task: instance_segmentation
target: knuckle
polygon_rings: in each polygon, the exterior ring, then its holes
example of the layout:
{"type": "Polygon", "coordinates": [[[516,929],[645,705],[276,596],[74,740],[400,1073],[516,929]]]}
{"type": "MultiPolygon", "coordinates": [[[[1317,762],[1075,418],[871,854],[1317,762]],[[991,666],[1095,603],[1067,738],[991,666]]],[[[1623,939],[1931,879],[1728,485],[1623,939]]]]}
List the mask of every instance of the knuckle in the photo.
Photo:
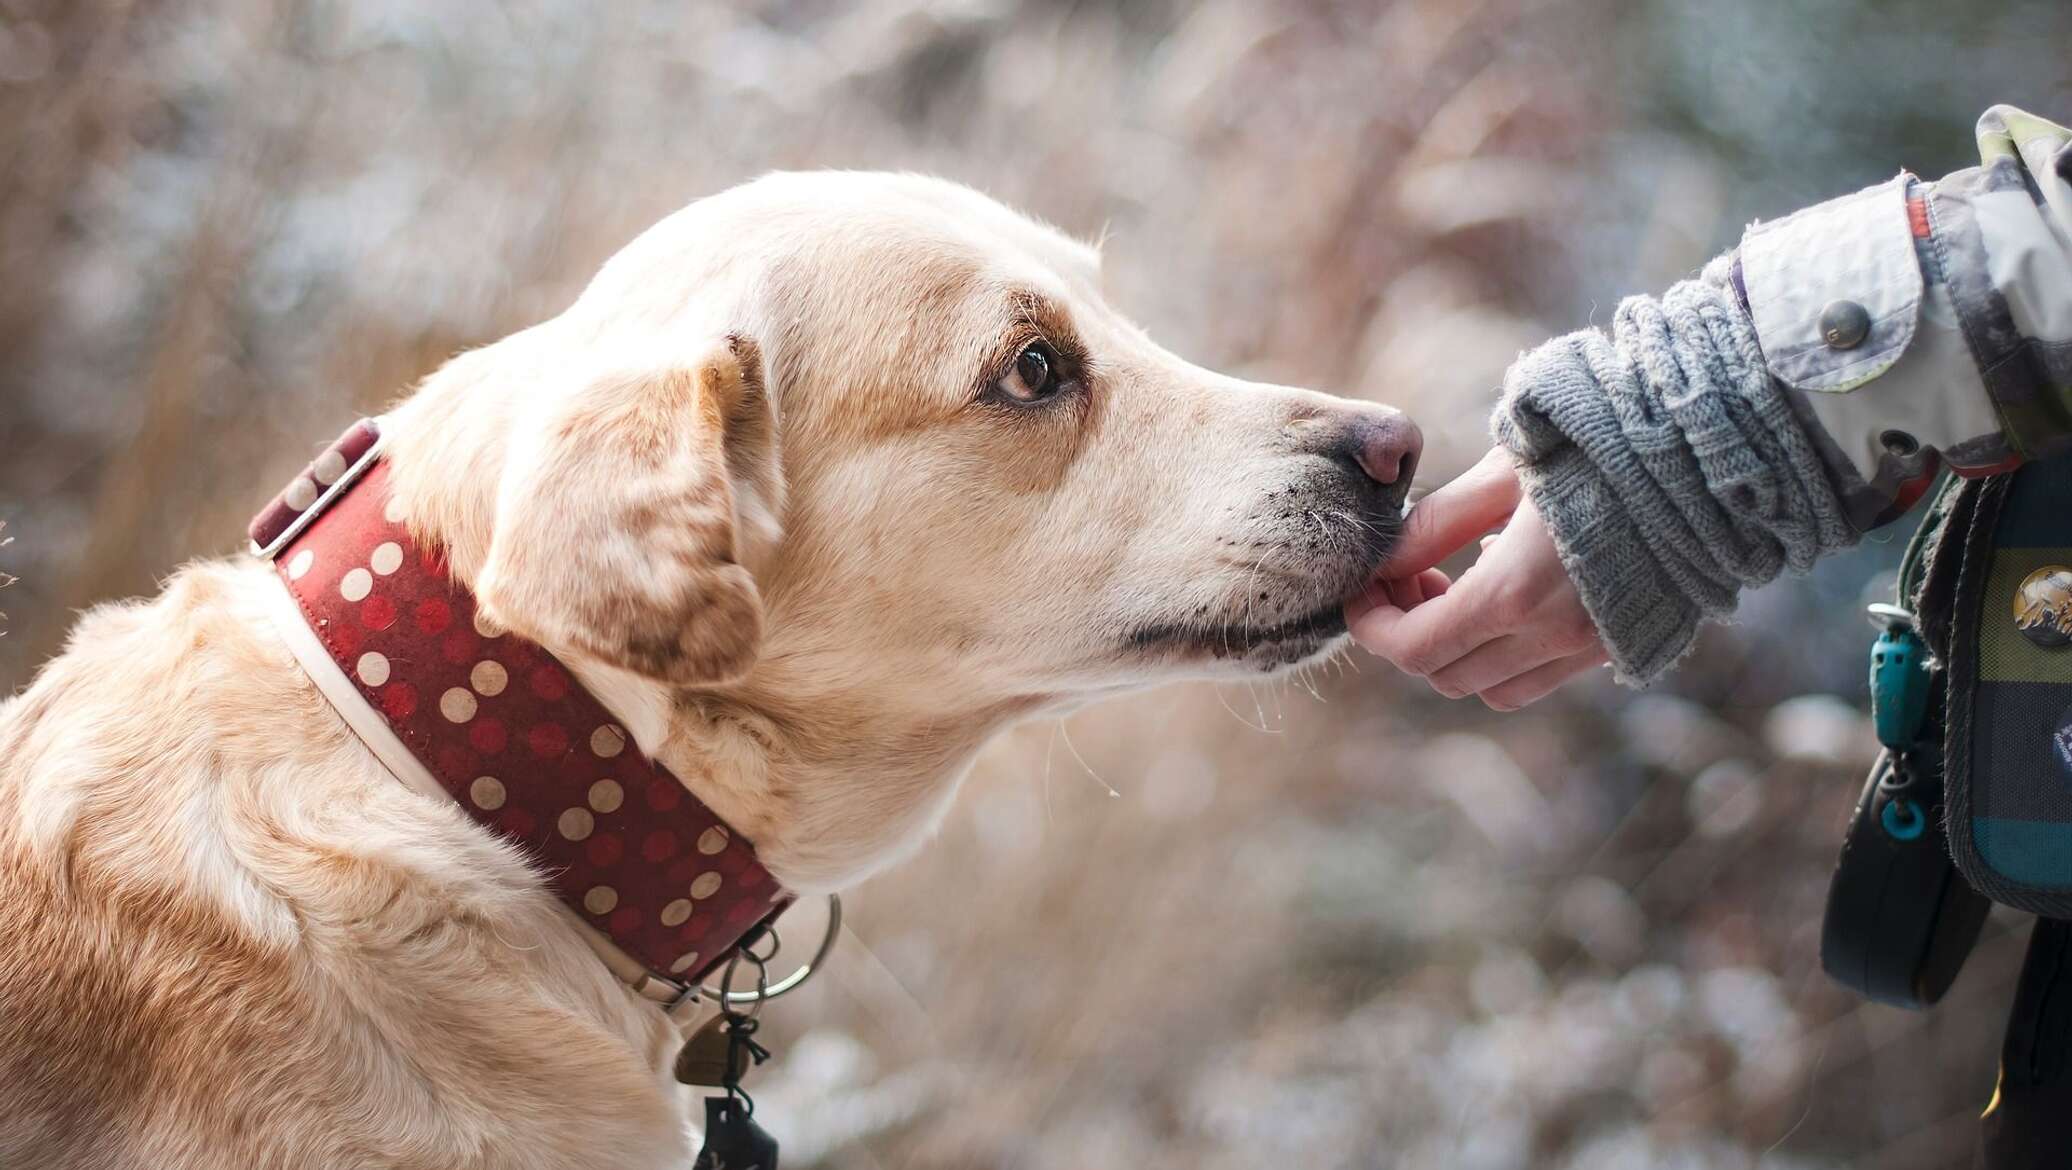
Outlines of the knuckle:
{"type": "Polygon", "coordinates": [[[1504,583],[1491,590],[1481,607],[1483,619],[1499,628],[1509,628],[1518,624],[1531,612],[1532,601],[1527,593],[1514,584],[1504,583]]]}

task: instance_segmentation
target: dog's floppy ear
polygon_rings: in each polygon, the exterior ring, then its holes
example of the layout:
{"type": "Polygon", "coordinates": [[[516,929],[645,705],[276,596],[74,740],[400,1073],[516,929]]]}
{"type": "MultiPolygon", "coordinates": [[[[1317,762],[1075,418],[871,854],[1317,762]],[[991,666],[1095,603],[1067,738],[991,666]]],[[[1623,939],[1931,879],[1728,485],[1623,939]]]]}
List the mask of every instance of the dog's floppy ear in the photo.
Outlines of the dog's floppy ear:
{"type": "Polygon", "coordinates": [[[774,419],[758,348],[747,338],[730,337],[694,363],[604,372],[537,406],[543,413],[513,434],[497,493],[488,549],[474,586],[487,618],[549,647],[563,647],[653,679],[688,685],[725,682],[746,673],[761,648],[763,611],[756,583],[738,559],[744,523],[772,530],[782,507],[774,419]]]}

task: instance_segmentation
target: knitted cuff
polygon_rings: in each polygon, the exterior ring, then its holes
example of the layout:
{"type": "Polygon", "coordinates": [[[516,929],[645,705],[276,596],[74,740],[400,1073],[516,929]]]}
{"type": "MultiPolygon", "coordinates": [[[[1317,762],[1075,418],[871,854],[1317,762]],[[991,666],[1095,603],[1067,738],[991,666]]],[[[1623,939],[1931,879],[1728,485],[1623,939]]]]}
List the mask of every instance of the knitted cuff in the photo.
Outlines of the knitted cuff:
{"type": "Polygon", "coordinates": [[[1617,680],[1628,685],[1644,686],[1673,666],[1693,646],[1703,615],[1649,552],[1644,537],[1619,501],[1610,481],[1573,446],[1565,445],[1541,461],[1522,466],[1521,478],[1534,504],[1546,522],[1562,562],[1603,639],[1617,680]]]}
{"type": "Polygon", "coordinates": [[[1632,297],[1619,306],[1609,335],[1592,329],[1555,339],[1521,356],[1506,374],[1504,396],[1491,423],[1494,437],[1517,457],[1522,478],[1624,682],[1645,685],[1689,650],[1701,621],[1731,613],[1741,588],[1766,582],[1786,569],[1804,571],[1819,556],[1856,540],[1820,456],[1766,366],[1747,312],[1734,300],[1724,259],[1708,267],[1703,279],[1678,283],[1660,298],[1632,297]]]}

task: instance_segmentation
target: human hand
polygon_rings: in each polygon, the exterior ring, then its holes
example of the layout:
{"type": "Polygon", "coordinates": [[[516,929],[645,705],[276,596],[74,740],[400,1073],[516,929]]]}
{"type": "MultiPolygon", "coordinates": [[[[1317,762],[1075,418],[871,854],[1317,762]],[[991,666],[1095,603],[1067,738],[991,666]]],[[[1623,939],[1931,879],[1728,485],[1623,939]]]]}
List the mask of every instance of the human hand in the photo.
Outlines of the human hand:
{"type": "Polygon", "coordinates": [[[1509,451],[1497,447],[1465,473],[1431,493],[1408,513],[1403,537],[1382,569],[1382,578],[1346,607],[1347,624],[1356,643],[1453,699],[1475,694],[1492,710],[1514,710],[1540,699],[1574,676],[1608,661],[1604,645],[1561,561],[1545,523],[1522,489],[1509,451]],[[1498,524],[1502,530],[1482,539],[1482,556],[1455,582],[1433,566],[1498,524]]]}

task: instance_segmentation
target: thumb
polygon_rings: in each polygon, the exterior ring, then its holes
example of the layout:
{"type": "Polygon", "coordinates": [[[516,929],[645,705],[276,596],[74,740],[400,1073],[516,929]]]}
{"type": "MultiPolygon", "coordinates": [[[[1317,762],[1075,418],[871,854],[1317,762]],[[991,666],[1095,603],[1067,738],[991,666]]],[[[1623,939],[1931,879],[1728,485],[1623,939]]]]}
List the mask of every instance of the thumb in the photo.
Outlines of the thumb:
{"type": "Polygon", "coordinates": [[[1403,533],[1382,567],[1381,576],[1392,579],[1411,575],[1435,565],[1508,518],[1519,503],[1521,489],[1510,451],[1498,446],[1463,474],[1432,492],[1415,505],[1406,516],[1403,533]]]}

